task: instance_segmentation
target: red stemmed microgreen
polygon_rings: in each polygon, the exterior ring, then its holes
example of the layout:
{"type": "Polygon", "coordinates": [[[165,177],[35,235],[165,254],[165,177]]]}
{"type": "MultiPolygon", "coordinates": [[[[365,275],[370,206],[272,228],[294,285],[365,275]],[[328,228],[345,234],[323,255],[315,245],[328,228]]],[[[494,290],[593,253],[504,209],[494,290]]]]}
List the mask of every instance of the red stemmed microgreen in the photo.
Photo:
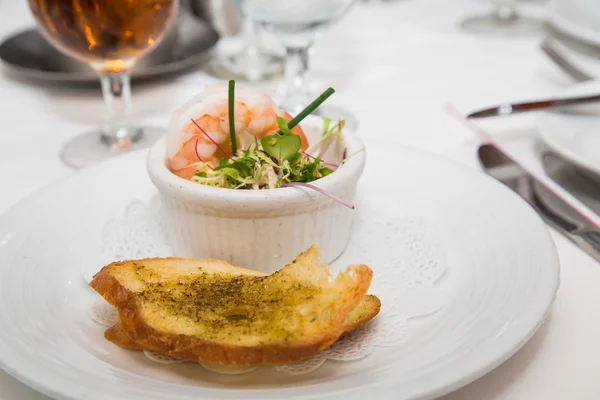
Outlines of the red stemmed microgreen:
{"type": "MultiPolygon", "coordinates": [[[[301,151],[303,155],[310,159],[315,160],[317,160],[317,158],[311,155],[304,151],[301,151]]],[[[339,165],[331,163],[322,162],[323,165],[332,167],[337,168],[339,167],[339,165]]]]}
{"type": "Polygon", "coordinates": [[[200,162],[204,163],[206,165],[211,169],[214,169],[209,164],[205,163],[203,159],[200,156],[198,150],[199,139],[196,139],[194,150],[195,150],[195,153],[200,162]]]}
{"type": "Polygon", "coordinates": [[[289,182],[281,186],[284,187],[302,187],[310,189],[315,191],[351,209],[355,209],[355,206],[344,200],[331,194],[316,186],[311,184],[300,182],[289,182]]]}
{"type": "Polygon", "coordinates": [[[309,154],[304,151],[302,151],[302,154],[308,158],[315,160],[316,160],[316,157],[313,156],[309,154]]]}
{"type": "Polygon", "coordinates": [[[233,159],[217,142],[213,140],[197,122],[192,118],[190,118],[194,125],[201,130],[202,133],[220,150],[228,159],[233,160],[233,159]]]}

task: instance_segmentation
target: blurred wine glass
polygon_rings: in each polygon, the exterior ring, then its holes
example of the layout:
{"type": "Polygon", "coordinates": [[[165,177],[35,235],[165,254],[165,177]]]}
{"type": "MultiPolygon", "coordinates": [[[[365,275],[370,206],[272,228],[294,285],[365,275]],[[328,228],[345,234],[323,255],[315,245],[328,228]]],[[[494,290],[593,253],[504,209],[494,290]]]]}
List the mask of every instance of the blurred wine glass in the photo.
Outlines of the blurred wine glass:
{"type": "Polygon", "coordinates": [[[214,75],[227,79],[231,79],[244,80],[250,82],[257,82],[279,78],[283,70],[283,61],[281,57],[268,51],[262,46],[259,28],[260,27],[251,20],[244,18],[241,39],[241,48],[232,54],[225,55],[215,60],[212,67],[214,75]]]}
{"type": "Polygon", "coordinates": [[[493,10],[488,14],[472,16],[462,21],[460,25],[465,30],[481,34],[500,35],[526,35],[538,32],[542,29],[542,21],[521,15],[518,11],[517,6],[517,0],[492,0],[493,6],[493,10]]]}
{"type": "MultiPolygon", "coordinates": [[[[238,0],[241,8],[247,16],[277,38],[286,49],[285,66],[285,84],[283,98],[278,104],[283,108],[293,113],[297,113],[303,109],[315,98],[315,94],[308,91],[307,75],[309,70],[309,50],[316,38],[317,33],[344,16],[353,4],[355,0],[238,0]]],[[[325,104],[319,107],[314,114],[336,119],[345,118],[349,126],[357,125],[351,113],[346,110],[325,104]]]]}
{"type": "Polygon", "coordinates": [[[30,7],[42,33],[57,49],[78,60],[88,63],[99,75],[103,94],[108,114],[107,123],[101,129],[77,137],[64,147],[61,156],[64,162],[72,167],[79,168],[107,159],[117,154],[135,149],[148,147],[165,132],[161,129],[135,126],[131,120],[131,107],[130,72],[136,61],[157,46],[165,35],[178,11],[179,0],[29,0],[30,7]]]}
{"type": "Polygon", "coordinates": [[[235,0],[187,0],[193,13],[210,24],[223,37],[236,37],[240,43],[237,50],[215,57],[209,66],[209,73],[221,78],[243,80],[250,82],[258,82],[280,76],[283,69],[283,61],[281,56],[269,52],[263,47],[258,25],[243,15],[235,0]]]}
{"type": "Polygon", "coordinates": [[[404,1],[404,2],[409,0],[360,0],[363,2],[361,3],[370,4],[382,4],[396,2],[404,1]]]}

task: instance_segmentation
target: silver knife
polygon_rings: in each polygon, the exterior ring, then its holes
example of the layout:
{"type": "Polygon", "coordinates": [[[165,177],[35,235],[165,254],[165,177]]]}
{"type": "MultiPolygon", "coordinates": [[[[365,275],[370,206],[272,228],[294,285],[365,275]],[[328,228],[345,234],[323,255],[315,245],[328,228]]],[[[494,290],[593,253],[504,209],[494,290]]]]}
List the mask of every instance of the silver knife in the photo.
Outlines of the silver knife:
{"type": "Polygon", "coordinates": [[[499,180],[518,194],[529,203],[546,222],[598,261],[600,261],[600,228],[569,204],[540,181],[530,174],[495,146],[488,144],[484,144],[478,148],[479,159],[485,171],[491,176],[499,180]]]}
{"type": "Polygon", "coordinates": [[[590,95],[570,98],[550,99],[531,102],[526,102],[510,104],[510,103],[501,104],[497,106],[477,111],[466,116],[470,118],[474,119],[498,116],[503,116],[531,111],[557,107],[577,105],[600,101],[600,95],[590,95]]]}

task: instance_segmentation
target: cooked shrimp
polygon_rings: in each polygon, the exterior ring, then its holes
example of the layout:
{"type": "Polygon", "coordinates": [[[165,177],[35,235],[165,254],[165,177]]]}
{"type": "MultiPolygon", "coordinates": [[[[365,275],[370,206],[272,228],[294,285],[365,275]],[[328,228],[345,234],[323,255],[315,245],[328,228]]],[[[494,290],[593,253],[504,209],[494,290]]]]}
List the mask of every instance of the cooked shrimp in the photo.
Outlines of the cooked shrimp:
{"type": "MultiPolygon", "coordinates": [[[[180,177],[187,179],[193,177],[197,163],[202,161],[214,165],[218,165],[219,159],[232,155],[229,124],[228,94],[226,85],[219,84],[206,87],[205,92],[193,98],[176,112],[170,123],[167,138],[167,153],[171,170],[180,177]]],[[[263,93],[254,92],[238,88],[235,93],[234,114],[236,139],[239,149],[244,149],[250,146],[255,140],[274,133],[279,129],[276,120],[277,116],[283,117],[288,122],[293,118],[285,111],[277,109],[270,97],[263,93]]],[[[303,151],[309,146],[301,127],[297,126],[291,130],[301,138],[303,151]]]]}

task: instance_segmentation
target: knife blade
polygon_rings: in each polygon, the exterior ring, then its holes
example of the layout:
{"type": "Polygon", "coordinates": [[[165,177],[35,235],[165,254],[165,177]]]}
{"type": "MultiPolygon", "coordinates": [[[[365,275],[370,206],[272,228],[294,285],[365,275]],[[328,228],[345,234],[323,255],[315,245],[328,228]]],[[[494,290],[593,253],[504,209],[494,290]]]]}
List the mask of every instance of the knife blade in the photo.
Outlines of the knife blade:
{"type": "Polygon", "coordinates": [[[499,180],[526,200],[543,219],[548,224],[595,259],[600,262],[600,227],[597,226],[566,201],[539,180],[529,173],[494,145],[484,144],[479,147],[478,156],[481,164],[487,174],[499,180]]]}
{"type": "Polygon", "coordinates": [[[499,116],[503,116],[551,108],[578,105],[600,101],[600,95],[589,95],[570,98],[549,99],[530,102],[514,103],[506,103],[495,106],[470,113],[466,118],[475,119],[499,116]]]}

